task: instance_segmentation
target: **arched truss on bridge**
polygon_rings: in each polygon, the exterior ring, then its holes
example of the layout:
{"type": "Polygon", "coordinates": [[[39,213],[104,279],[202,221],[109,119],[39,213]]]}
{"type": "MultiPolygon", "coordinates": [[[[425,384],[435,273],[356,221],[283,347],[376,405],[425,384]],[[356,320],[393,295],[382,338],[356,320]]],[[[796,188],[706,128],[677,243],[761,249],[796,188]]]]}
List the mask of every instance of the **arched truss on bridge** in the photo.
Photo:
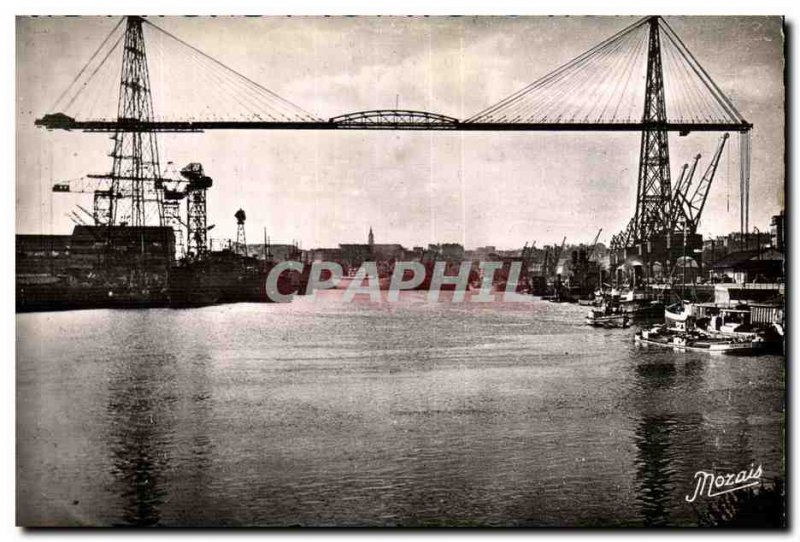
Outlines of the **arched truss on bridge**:
{"type": "Polygon", "coordinates": [[[370,110],[346,114],[331,118],[329,122],[337,127],[348,128],[381,129],[455,129],[460,122],[455,118],[429,112],[409,110],[370,110]]]}

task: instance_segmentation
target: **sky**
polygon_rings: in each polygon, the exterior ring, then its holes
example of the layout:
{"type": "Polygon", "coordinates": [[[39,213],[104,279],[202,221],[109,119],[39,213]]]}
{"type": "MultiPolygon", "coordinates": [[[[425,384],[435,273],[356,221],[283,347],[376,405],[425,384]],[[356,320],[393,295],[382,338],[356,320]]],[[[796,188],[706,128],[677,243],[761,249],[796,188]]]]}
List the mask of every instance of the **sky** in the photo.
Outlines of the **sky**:
{"type": "MultiPolygon", "coordinates": [[[[458,242],[470,247],[489,245],[514,249],[525,243],[590,242],[601,227],[601,243],[625,226],[634,212],[640,137],[639,133],[319,131],[211,131],[200,134],[160,134],[161,163],[201,162],[214,181],[207,208],[214,238],[235,237],[235,211],[246,209],[248,241],[260,242],[265,227],[274,243],[297,241],[305,248],[365,241],[371,225],[378,243],[401,243],[409,247],[435,242],[458,242]]],[[[152,22],[322,119],[356,111],[400,107],[466,118],[538,79],[636,20],[626,17],[332,17],[188,18],[153,18],[152,22]]],[[[17,123],[16,227],[18,233],[69,233],[74,225],[66,215],[77,203],[91,209],[91,196],[52,194],[53,182],[111,170],[109,134],[45,131],[32,124],[50,109],[119,19],[98,17],[17,18],[17,123]]],[[[780,17],[670,17],[666,19],[745,118],[753,124],[750,224],[764,231],[783,206],[784,168],[783,36],[780,17]]],[[[155,110],[165,118],[209,115],[236,104],[215,79],[180,55],[157,33],[146,31],[155,110]]],[[[717,172],[699,230],[702,234],[722,234],[739,229],[738,138],[732,138],[717,172]]],[[[75,105],[113,115],[120,58],[112,57],[105,63],[75,105]]],[[[699,152],[703,171],[721,134],[693,133],[685,137],[670,134],[673,180],[682,164],[699,152]]]]}

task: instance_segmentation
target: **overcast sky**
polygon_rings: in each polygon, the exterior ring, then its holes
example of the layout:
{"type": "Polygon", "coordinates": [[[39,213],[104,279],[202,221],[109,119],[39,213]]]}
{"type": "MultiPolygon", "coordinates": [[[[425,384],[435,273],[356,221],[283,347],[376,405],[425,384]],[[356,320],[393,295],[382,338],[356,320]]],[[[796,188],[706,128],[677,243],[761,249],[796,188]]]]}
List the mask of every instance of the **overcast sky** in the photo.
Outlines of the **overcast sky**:
{"type": "MultiPolygon", "coordinates": [[[[629,133],[517,133],[214,131],[201,134],[160,135],[161,160],[181,167],[191,161],[200,161],[216,184],[209,194],[209,223],[216,224],[212,237],[235,237],[235,210],[245,208],[249,242],[261,240],[265,226],[274,242],[297,239],[306,248],[364,241],[371,224],[378,242],[397,242],[408,246],[437,242],[459,242],[471,247],[491,244],[510,249],[526,242],[589,242],[602,227],[601,242],[625,226],[634,211],[640,135],[629,133]]],[[[323,119],[358,110],[401,107],[465,118],[511,94],[633,22],[632,18],[561,17],[419,18],[166,18],[153,22],[323,119]]],[[[17,233],[68,233],[74,224],[64,215],[79,203],[91,209],[91,196],[51,194],[51,182],[111,171],[109,134],[51,132],[33,127],[33,121],[47,112],[119,19],[83,18],[17,19],[17,233]]],[[[783,39],[780,18],[691,17],[667,20],[754,129],[750,223],[763,231],[783,205],[784,163],[783,39]]],[[[163,116],[201,113],[205,105],[224,98],[224,92],[179,56],[168,58],[169,46],[147,36],[156,111],[163,116]]],[[[702,234],[722,234],[739,228],[738,139],[734,138],[722,161],[699,229],[702,234]]],[[[701,153],[704,169],[720,134],[670,136],[673,177],[694,154],[701,153]]],[[[119,67],[110,57],[107,78],[99,71],[94,81],[107,93],[91,99],[94,107],[113,110],[119,67]]]]}

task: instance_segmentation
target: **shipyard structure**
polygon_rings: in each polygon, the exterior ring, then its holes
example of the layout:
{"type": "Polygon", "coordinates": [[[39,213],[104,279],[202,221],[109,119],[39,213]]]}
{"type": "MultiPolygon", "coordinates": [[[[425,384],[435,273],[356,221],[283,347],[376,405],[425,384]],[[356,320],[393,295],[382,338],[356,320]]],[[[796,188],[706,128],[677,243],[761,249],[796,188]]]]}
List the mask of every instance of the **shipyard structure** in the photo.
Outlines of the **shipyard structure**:
{"type": "MultiPolygon", "coordinates": [[[[172,307],[195,306],[238,301],[271,302],[265,288],[266,278],[277,261],[267,251],[262,258],[247,253],[245,237],[245,212],[241,208],[234,214],[237,224],[237,240],[217,250],[210,250],[208,235],[213,226],[207,224],[206,202],[213,180],[204,173],[201,163],[191,163],[181,170],[181,178],[161,178],[161,218],[164,226],[132,226],[125,223],[102,224],[102,210],[107,208],[107,190],[95,195],[95,224],[77,223],[71,235],[16,235],[16,306],[18,311],[73,309],[77,308],[172,307]]],[[[279,278],[279,289],[283,294],[298,290],[300,280],[298,273],[287,272],[279,278]]],[[[53,192],[66,193],[73,189],[68,183],[56,183],[53,192]]],[[[75,222],[83,222],[76,213],[75,222]]]]}
{"type": "MultiPolygon", "coordinates": [[[[86,194],[92,197],[92,210],[79,206],[70,216],[76,225],[70,236],[17,236],[16,306],[18,311],[100,307],[190,306],[233,301],[270,301],[265,290],[266,277],[274,263],[269,258],[259,259],[247,254],[244,233],[246,214],[241,208],[234,214],[237,224],[237,242],[217,251],[211,250],[208,237],[207,200],[213,181],[198,162],[188,164],[178,172],[169,163],[162,169],[156,132],[138,127],[155,119],[143,29],[144,18],[125,17],[124,33],[118,40],[122,45],[122,67],[118,95],[117,120],[113,123],[110,171],[88,174],[76,181],[56,182],[52,188],[53,194],[86,194]]],[[[71,103],[86,86],[86,80],[83,85],[73,84],[61,97],[71,103]]],[[[278,288],[284,291],[299,280],[286,274],[278,288]]],[[[67,117],[60,113],[48,117],[57,120],[67,117]]]]}

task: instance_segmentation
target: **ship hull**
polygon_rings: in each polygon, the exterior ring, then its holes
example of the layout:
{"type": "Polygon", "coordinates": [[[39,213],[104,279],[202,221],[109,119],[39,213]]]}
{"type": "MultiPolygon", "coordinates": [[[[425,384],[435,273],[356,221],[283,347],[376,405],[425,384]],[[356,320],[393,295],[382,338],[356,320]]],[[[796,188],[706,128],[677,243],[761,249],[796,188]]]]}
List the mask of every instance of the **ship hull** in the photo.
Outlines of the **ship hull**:
{"type": "Polygon", "coordinates": [[[634,336],[634,341],[638,344],[658,346],[680,351],[693,351],[713,353],[745,354],[752,353],[757,353],[765,349],[767,344],[760,340],[725,338],[719,338],[706,335],[692,335],[680,332],[671,332],[660,328],[652,330],[640,330],[634,336]]]}

